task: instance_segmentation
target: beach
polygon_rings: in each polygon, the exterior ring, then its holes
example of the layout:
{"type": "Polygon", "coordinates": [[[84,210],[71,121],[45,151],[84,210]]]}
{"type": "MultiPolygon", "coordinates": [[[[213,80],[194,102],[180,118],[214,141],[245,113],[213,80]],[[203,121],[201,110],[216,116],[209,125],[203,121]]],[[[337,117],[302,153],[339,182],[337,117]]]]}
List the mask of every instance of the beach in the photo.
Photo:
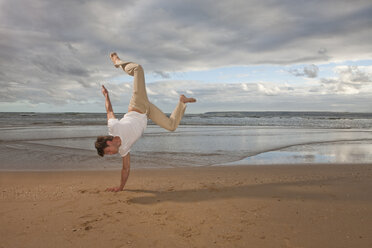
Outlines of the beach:
{"type": "Polygon", "coordinates": [[[131,149],[131,173],[124,191],[116,193],[105,192],[105,188],[118,186],[120,179],[121,159],[119,155],[99,157],[94,147],[96,136],[107,134],[106,115],[101,113],[0,113],[0,248],[27,247],[239,247],[346,247],[372,247],[372,179],[372,113],[268,112],[217,112],[213,113],[186,115],[175,132],[168,132],[150,122],[144,134],[131,149]]]}
{"type": "Polygon", "coordinates": [[[17,247],[346,247],[372,247],[372,217],[372,164],[323,164],[303,165],[227,166],[215,166],[145,169],[133,169],[124,191],[116,193],[104,191],[106,187],[117,186],[120,176],[120,171],[8,172],[0,172],[1,201],[0,206],[0,248],[17,247]]]}

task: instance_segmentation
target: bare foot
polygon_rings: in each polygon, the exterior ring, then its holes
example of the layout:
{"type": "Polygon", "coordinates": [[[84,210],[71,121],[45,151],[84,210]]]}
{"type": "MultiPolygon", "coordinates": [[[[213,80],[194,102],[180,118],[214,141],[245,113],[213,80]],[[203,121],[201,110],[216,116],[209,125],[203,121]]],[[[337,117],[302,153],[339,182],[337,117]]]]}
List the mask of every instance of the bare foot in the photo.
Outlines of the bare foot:
{"type": "Polygon", "coordinates": [[[115,67],[119,67],[121,62],[122,62],[116,53],[114,52],[115,53],[111,53],[110,56],[111,59],[114,64],[115,67]]]}
{"type": "Polygon", "coordinates": [[[196,99],[194,98],[189,98],[184,95],[181,95],[180,97],[180,101],[184,103],[191,103],[196,102],[196,99]]]}

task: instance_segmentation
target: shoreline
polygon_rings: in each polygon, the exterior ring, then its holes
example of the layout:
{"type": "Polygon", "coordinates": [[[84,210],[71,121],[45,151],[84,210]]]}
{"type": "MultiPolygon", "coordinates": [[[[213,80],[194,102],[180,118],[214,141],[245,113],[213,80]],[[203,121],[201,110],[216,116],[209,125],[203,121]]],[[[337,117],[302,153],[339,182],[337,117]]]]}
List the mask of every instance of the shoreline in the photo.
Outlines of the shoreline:
{"type": "MultiPolygon", "coordinates": [[[[146,134],[136,144],[132,150],[132,168],[139,167],[173,167],[194,165],[207,166],[214,165],[255,164],[276,164],[337,163],[368,163],[372,161],[372,139],[367,139],[371,131],[363,129],[347,130],[304,129],[274,128],[233,127],[189,126],[180,126],[180,130],[176,132],[167,132],[159,127],[155,126],[147,129],[146,134]]],[[[107,158],[102,158],[97,155],[94,146],[95,137],[99,133],[107,133],[107,127],[88,127],[78,126],[74,127],[48,128],[36,130],[27,127],[24,131],[14,130],[0,132],[2,139],[0,146],[1,171],[14,171],[18,170],[35,171],[95,170],[120,169],[121,165],[120,157],[114,156],[107,158]]]]}
{"type": "MultiPolygon", "coordinates": [[[[294,167],[321,167],[344,166],[371,166],[372,169],[372,163],[368,162],[362,163],[301,163],[288,163],[266,164],[246,164],[244,163],[246,159],[236,161],[223,164],[206,165],[186,166],[162,167],[131,167],[130,171],[135,171],[142,172],[140,171],[175,170],[187,170],[215,168],[228,169],[251,168],[274,168],[281,167],[279,168],[294,167]]],[[[22,169],[14,170],[0,169],[0,174],[25,173],[77,173],[86,173],[116,172],[120,172],[121,168],[120,166],[111,168],[106,168],[98,169],[100,168],[84,169],[48,169],[29,169],[31,170],[22,169]]]]}
{"type": "Polygon", "coordinates": [[[0,228],[0,247],[104,247],[306,247],[368,247],[372,245],[370,234],[372,230],[372,164],[360,164],[356,165],[338,164],[318,165],[213,166],[146,169],[140,168],[132,170],[125,190],[117,193],[105,192],[105,188],[115,186],[120,181],[120,172],[114,171],[0,172],[0,220],[2,224],[0,228]]]}

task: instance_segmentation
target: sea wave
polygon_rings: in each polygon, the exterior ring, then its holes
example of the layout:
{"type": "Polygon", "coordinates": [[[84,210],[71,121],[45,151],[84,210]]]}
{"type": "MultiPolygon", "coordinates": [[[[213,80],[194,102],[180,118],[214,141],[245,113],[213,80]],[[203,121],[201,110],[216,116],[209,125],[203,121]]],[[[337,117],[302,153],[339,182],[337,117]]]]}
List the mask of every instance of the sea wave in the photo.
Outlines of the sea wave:
{"type": "MultiPolygon", "coordinates": [[[[306,128],[327,128],[350,129],[354,128],[361,129],[372,128],[372,113],[351,113],[329,112],[209,112],[201,114],[186,114],[182,120],[180,125],[211,126],[219,125],[224,126],[238,126],[281,127],[306,128]]],[[[106,114],[104,113],[10,113],[2,112],[0,115],[0,128],[5,128],[29,126],[83,126],[106,125],[106,114]]],[[[123,116],[125,113],[118,113],[117,116],[123,116]]],[[[148,125],[154,125],[150,120],[148,125]]]]}

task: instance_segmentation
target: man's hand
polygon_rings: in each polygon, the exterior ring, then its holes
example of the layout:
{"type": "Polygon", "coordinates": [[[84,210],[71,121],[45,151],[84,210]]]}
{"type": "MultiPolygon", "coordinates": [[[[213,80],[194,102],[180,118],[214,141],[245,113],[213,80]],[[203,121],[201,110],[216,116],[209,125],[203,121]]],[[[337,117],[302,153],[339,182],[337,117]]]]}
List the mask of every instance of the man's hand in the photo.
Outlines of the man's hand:
{"type": "Polygon", "coordinates": [[[105,191],[108,192],[117,192],[122,191],[124,187],[120,186],[118,187],[107,188],[105,191]]]}
{"type": "Polygon", "coordinates": [[[121,173],[121,181],[120,186],[117,187],[107,188],[106,191],[111,192],[118,192],[123,190],[124,186],[125,186],[129,175],[130,169],[130,153],[128,153],[128,154],[123,157],[122,156],[123,167],[121,173]]]}
{"type": "Polygon", "coordinates": [[[102,89],[101,90],[103,95],[106,97],[108,96],[108,92],[106,88],[105,89],[104,85],[102,85],[102,89]]]}
{"type": "Polygon", "coordinates": [[[115,117],[112,107],[108,91],[104,86],[103,84],[101,89],[102,93],[105,97],[105,105],[107,113],[107,120],[114,118],[115,118],[115,117]]]}

